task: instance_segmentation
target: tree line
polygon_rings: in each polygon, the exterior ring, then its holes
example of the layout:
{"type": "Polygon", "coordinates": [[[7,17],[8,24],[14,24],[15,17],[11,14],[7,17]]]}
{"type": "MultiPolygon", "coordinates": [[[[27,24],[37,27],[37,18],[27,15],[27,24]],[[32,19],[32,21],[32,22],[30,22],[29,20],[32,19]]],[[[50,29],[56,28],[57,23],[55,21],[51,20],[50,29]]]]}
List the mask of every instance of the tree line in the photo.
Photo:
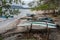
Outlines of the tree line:
{"type": "Polygon", "coordinates": [[[59,11],[60,10],[60,0],[39,0],[35,2],[34,1],[28,4],[31,8],[32,6],[32,10],[37,10],[35,11],[44,10],[44,11],[49,10],[47,11],[52,10],[53,11],[53,15],[56,16],[58,14],[59,16],[60,13],[60,12],[60,11],[59,11]],[[58,10],[59,12],[59,14],[58,12],[57,14],[55,10],[58,10]],[[33,7],[33,6],[36,2],[37,5],[33,7]]]}

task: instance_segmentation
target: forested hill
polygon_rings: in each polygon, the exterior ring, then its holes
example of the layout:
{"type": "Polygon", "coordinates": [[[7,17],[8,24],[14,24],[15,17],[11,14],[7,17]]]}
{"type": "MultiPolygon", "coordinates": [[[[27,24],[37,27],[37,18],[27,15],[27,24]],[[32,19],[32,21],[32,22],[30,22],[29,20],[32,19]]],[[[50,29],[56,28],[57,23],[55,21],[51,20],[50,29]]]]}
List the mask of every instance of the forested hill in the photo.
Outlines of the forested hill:
{"type": "Polygon", "coordinates": [[[11,8],[14,9],[31,9],[26,7],[21,6],[11,5],[11,8]]]}

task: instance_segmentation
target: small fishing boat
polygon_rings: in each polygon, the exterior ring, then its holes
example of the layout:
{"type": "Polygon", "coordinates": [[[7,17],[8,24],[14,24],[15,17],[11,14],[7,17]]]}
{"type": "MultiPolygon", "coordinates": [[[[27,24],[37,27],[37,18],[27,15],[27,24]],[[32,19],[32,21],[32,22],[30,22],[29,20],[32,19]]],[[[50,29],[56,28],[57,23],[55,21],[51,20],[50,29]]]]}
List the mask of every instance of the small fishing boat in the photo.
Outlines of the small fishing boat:
{"type": "Polygon", "coordinates": [[[36,21],[30,21],[32,20],[28,21],[21,23],[20,23],[16,26],[20,27],[24,27],[22,28],[27,30],[31,28],[32,25],[32,29],[37,29],[37,30],[49,28],[49,29],[53,29],[56,28],[56,24],[54,23],[53,22],[50,18],[49,20],[44,20],[40,21],[42,20],[36,21]]]}

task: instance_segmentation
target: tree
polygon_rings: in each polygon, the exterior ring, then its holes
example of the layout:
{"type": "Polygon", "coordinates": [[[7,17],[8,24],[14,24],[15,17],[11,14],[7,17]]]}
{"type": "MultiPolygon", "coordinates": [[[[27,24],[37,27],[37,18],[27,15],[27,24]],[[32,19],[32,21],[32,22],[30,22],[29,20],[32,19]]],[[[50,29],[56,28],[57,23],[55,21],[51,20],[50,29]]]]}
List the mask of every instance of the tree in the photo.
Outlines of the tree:
{"type": "Polygon", "coordinates": [[[0,7],[0,16],[2,16],[2,7],[0,7]]]}
{"type": "Polygon", "coordinates": [[[44,11],[49,10],[47,11],[52,10],[54,14],[55,15],[56,15],[55,10],[59,8],[60,7],[59,3],[60,5],[60,0],[39,0],[37,4],[39,5],[37,7],[36,5],[33,9],[32,7],[32,10],[46,10],[44,11]],[[44,1],[43,2],[43,3],[40,2],[44,1]]]}
{"type": "MultiPolygon", "coordinates": [[[[13,1],[13,0],[1,0],[2,4],[2,6],[0,8],[0,16],[8,14],[7,13],[7,11],[9,11],[8,15],[12,14],[15,15],[16,14],[18,14],[18,10],[16,11],[17,12],[13,14],[14,11],[16,10],[12,9],[11,9],[11,5],[13,1]],[[13,10],[14,10],[13,12],[12,10],[13,10]]],[[[14,0],[15,3],[17,4],[19,1],[21,4],[21,0],[14,0]]]]}
{"type": "Polygon", "coordinates": [[[25,5],[24,1],[20,3],[22,3],[22,5],[25,5]]]}
{"type": "Polygon", "coordinates": [[[12,16],[13,15],[18,15],[19,12],[20,14],[19,9],[12,9],[14,10],[10,10],[12,16]]]}
{"type": "Polygon", "coordinates": [[[31,1],[33,2],[29,2],[28,5],[29,7],[33,7],[33,6],[35,2],[36,1],[31,1]]]}

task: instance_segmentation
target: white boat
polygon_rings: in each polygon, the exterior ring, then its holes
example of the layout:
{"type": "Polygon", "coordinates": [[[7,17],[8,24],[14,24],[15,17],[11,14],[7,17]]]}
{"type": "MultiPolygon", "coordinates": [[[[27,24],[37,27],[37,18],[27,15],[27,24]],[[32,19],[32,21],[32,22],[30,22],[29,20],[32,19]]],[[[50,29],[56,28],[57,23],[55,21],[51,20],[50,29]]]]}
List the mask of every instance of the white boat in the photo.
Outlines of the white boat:
{"type": "Polygon", "coordinates": [[[21,23],[16,26],[23,27],[25,27],[22,29],[25,29],[26,28],[27,30],[27,27],[30,29],[32,23],[32,29],[46,29],[47,27],[50,28],[56,28],[56,24],[43,22],[24,22],[26,23],[21,23]]]}

